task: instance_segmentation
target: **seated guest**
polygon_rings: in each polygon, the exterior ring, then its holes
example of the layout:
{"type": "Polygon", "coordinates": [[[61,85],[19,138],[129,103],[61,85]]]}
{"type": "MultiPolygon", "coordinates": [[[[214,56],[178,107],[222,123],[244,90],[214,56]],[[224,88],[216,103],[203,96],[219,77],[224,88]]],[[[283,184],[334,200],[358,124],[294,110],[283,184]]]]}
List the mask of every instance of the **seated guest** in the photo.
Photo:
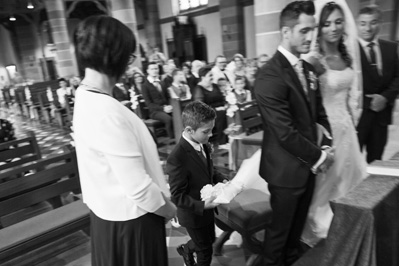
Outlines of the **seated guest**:
{"type": "Polygon", "coordinates": [[[242,103],[253,100],[252,99],[251,96],[251,92],[248,90],[246,90],[246,81],[244,77],[238,76],[235,79],[234,89],[234,93],[236,97],[238,103],[242,103]]]}
{"type": "Polygon", "coordinates": [[[218,55],[215,60],[215,65],[212,69],[213,77],[213,83],[215,83],[216,84],[220,77],[221,78],[222,77],[226,79],[229,84],[232,85],[234,84],[234,74],[230,71],[226,69],[226,63],[227,65],[226,58],[224,55],[218,55]]]}
{"type": "Polygon", "coordinates": [[[165,222],[174,217],[176,208],[169,198],[169,192],[162,169],[159,163],[158,151],[149,131],[141,119],[122,105],[111,96],[113,87],[123,74],[136,47],[136,43],[133,32],[125,25],[118,20],[107,16],[91,16],[78,24],[74,37],[74,44],[79,64],[85,71],[84,78],[77,92],[74,119],[74,135],[83,199],[90,209],[91,228],[91,265],[96,266],[102,265],[113,266],[134,266],[151,265],[168,266],[165,227],[165,222]]]}
{"type": "Polygon", "coordinates": [[[69,100],[69,104],[73,104],[74,99],[73,101],[74,95],[72,89],[69,87],[68,86],[66,79],[62,78],[61,78],[58,80],[60,88],[56,90],[57,97],[59,104],[60,102],[61,107],[65,108],[66,103],[65,100],[65,94],[69,100]]]}
{"type": "Polygon", "coordinates": [[[75,95],[76,91],[77,88],[79,87],[81,80],[79,77],[76,76],[70,79],[70,86],[72,90],[72,94],[75,95]]]}
{"type": "Polygon", "coordinates": [[[217,115],[214,129],[213,130],[213,135],[210,140],[217,145],[225,144],[227,142],[227,138],[223,131],[227,126],[226,109],[225,105],[226,105],[225,97],[217,85],[213,83],[213,78],[212,67],[208,65],[203,67],[199,70],[199,75],[201,79],[197,85],[194,91],[193,100],[197,100],[202,101],[216,110],[217,115]]]}
{"type": "Polygon", "coordinates": [[[191,68],[191,64],[188,63],[190,62],[185,62],[185,64],[184,62],[182,66],[182,70],[184,74],[184,77],[185,75],[187,81],[192,77],[191,68]]]}
{"type": "Polygon", "coordinates": [[[254,60],[252,59],[247,61],[246,70],[246,89],[250,91],[251,91],[251,93],[252,99],[256,99],[254,97],[254,88],[256,77],[258,70],[257,62],[254,60]]]}
{"type": "Polygon", "coordinates": [[[172,72],[176,69],[176,65],[174,64],[173,60],[164,65],[164,71],[165,73],[162,78],[162,85],[164,90],[167,90],[171,85],[173,81],[172,72]]]}
{"type": "Polygon", "coordinates": [[[191,77],[187,79],[187,83],[190,88],[192,95],[194,90],[194,89],[200,80],[200,78],[198,74],[199,69],[205,65],[200,61],[198,60],[194,60],[191,65],[191,77]]]}
{"type": "Polygon", "coordinates": [[[182,100],[191,99],[192,96],[189,88],[186,84],[186,79],[183,71],[177,68],[172,73],[173,81],[172,85],[168,88],[168,91],[171,99],[172,98],[180,99],[182,100]]]}
{"type": "Polygon", "coordinates": [[[148,119],[149,117],[149,113],[148,108],[145,103],[145,101],[143,97],[142,90],[145,79],[144,75],[140,72],[138,71],[133,74],[133,81],[129,91],[133,90],[135,95],[137,96],[138,106],[140,113],[137,114],[143,119],[148,119]]]}
{"type": "Polygon", "coordinates": [[[128,86],[123,83],[116,83],[112,91],[112,96],[117,100],[127,107],[130,108],[132,104],[130,100],[130,94],[128,86]]]}
{"type": "Polygon", "coordinates": [[[167,92],[163,88],[159,79],[159,69],[157,63],[151,61],[147,66],[147,78],[142,86],[142,94],[146,104],[149,109],[149,114],[151,119],[159,120],[165,124],[166,130],[169,138],[174,138],[173,123],[171,115],[172,111],[172,107],[169,103],[169,98],[167,92]]]}
{"type": "Polygon", "coordinates": [[[239,76],[245,76],[245,59],[242,54],[236,54],[233,56],[233,60],[227,65],[226,69],[230,71],[230,72],[234,74],[234,77],[239,76]]]}
{"type": "Polygon", "coordinates": [[[261,54],[260,56],[259,54],[257,61],[258,67],[259,69],[263,67],[270,59],[270,57],[266,54],[261,54]]]}

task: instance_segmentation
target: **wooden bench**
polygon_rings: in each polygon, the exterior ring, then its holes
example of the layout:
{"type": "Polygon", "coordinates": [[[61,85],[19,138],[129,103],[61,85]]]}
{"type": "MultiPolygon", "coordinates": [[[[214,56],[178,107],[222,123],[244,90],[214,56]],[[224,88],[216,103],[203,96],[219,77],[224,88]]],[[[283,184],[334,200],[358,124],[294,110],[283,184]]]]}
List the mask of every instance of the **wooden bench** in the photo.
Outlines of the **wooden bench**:
{"type": "Polygon", "coordinates": [[[215,221],[217,226],[224,231],[215,242],[214,247],[214,254],[219,257],[222,253],[222,249],[223,245],[229,238],[233,231],[240,233],[243,239],[244,245],[247,248],[253,253],[247,261],[247,266],[253,266],[257,261],[258,257],[263,255],[264,249],[264,241],[259,239],[256,234],[266,229],[267,224],[270,222],[272,212],[269,201],[269,195],[259,190],[253,189],[246,189],[239,194],[228,204],[222,204],[217,207],[218,213],[215,217],[215,221]]]}
{"type": "Polygon", "coordinates": [[[44,92],[47,92],[47,88],[50,87],[52,91],[54,91],[59,87],[58,82],[57,80],[50,80],[52,81],[48,81],[35,83],[29,86],[29,89],[31,96],[30,100],[26,103],[28,109],[29,108],[33,113],[33,119],[38,120],[45,120],[44,116],[45,110],[42,109],[40,105],[40,97],[39,95],[44,92]]]}
{"type": "Polygon", "coordinates": [[[6,216],[34,205],[48,200],[54,209],[0,229],[0,264],[20,255],[49,243],[74,232],[87,229],[90,223],[89,210],[85,204],[80,200],[64,205],[60,199],[60,195],[72,192],[80,192],[80,185],[75,151],[71,151],[63,154],[40,160],[35,163],[11,170],[5,173],[1,173],[0,176],[20,174],[40,168],[41,170],[29,175],[25,176],[0,184],[0,218],[6,216]]]}
{"type": "Polygon", "coordinates": [[[171,98],[170,102],[173,108],[172,111],[173,122],[175,139],[176,143],[180,140],[182,132],[183,132],[184,128],[183,129],[182,112],[186,105],[192,101],[191,99],[183,100],[171,98]]]}
{"type": "MultiPolygon", "coordinates": [[[[0,145],[0,162],[3,162],[5,164],[0,165],[0,172],[7,169],[19,166],[26,163],[41,159],[41,152],[38,145],[34,132],[29,131],[26,138],[19,139],[2,143],[0,145]],[[16,158],[19,158],[19,160],[11,161],[16,158]]],[[[0,182],[2,181],[0,178],[0,182]]]]}

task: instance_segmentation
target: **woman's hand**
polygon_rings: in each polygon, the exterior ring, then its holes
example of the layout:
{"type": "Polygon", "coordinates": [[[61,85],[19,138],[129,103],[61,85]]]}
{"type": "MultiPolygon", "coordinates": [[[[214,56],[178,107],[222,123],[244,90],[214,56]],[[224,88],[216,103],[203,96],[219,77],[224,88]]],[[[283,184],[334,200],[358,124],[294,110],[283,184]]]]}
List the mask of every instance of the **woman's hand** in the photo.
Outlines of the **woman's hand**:
{"type": "Polygon", "coordinates": [[[165,204],[155,211],[154,213],[165,218],[166,223],[167,222],[175,217],[176,215],[177,208],[176,207],[169,198],[168,198],[164,196],[166,195],[162,194],[165,201],[165,204]]]}

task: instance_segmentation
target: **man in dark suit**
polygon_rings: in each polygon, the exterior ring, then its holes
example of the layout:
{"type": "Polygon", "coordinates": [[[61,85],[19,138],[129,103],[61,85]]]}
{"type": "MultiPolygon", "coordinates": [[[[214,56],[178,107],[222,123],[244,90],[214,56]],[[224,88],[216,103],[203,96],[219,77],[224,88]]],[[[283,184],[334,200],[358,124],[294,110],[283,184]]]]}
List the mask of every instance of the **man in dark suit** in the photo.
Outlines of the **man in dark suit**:
{"type": "Polygon", "coordinates": [[[366,147],[367,155],[367,162],[370,163],[375,160],[381,160],[388,135],[388,125],[392,123],[392,112],[395,101],[399,91],[399,73],[398,50],[398,44],[383,40],[377,38],[381,17],[381,13],[375,6],[369,6],[361,9],[358,16],[358,27],[363,80],[363,111],[357,128],[359,141],[361,148],[366,147]]]}
{"type": "Polygon", "coordinates": [[[315,11],[313,1],[295,1],[286,6],[281,13],[280,18],[281,43],[278,50],[268,63],[262,67],[255,83],[255,92],[264,126],[264,134],[259,174],[268,182],[272,212],[272,221],[267,227],[265,239],[265,265],[291,265],[302,253],[300,239],[312,197],[315,183],[315,173],[326,170],[333,162],[333,149],[331,149],[332,140],[330,136],[325,136],[318,144],[317,127],[323,127],[327,132],[331,132],[329,123],[323,105],[314,69],[311,65],[299,59],[300,54],[308,53],[315,25],[314,13],[315,11]]]}
{"type": "Polygon", "coordinates": [[[212,258],[212,245],[215,239],[214,208],[218,205],[213,202],[213,197],[202,200],[200,191],[205,185],[218,183],[224,181],[224,177],[214,169],[210,151],[207,144],[215,123],[216,113],[213,108],[200,101],[195,101],[188,104],[185,108],[182,115],[184,129],[182,137],[169,156],[167,160],[167,172],[169,176],[169,183],[172,196],[172,201],[178,206],[177,215],[180,224],[186,228],[191,240],[177,248],[178,253],[182,255],[187,266],[210,266],[212,258]],[[195,264],[193,257],[193,252],[197,253],[197,264],[195,264]]]}
{"type": "Polygon", "coordinates": [[[172,107],[169,103],[169,99],[167,91],[163,87],[159,79],[159,69],[158,64],[154,62],[150,62],[147,67],[147,72],[148,76],[142,86],[142,94],[146,104],[149,109],[150,118],[164,122],[167,133],[169,138],[174,138],[173,125],[172,117],[171,115],[172,111],[172,107]]]}

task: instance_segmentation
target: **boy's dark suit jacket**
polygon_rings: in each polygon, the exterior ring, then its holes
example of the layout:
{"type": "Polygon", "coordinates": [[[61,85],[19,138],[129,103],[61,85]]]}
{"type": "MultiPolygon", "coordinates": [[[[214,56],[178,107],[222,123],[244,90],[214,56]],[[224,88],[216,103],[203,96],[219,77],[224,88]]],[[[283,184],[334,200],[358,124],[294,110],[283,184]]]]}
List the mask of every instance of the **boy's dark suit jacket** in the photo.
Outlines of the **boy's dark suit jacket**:
{"type": "Polygon", "coordinates": [[[200,191],[206,184],[215,184],[219,182],[223,182],[224,177],[214,169],[212,160],[210,157],[207,146],[203,145],[207,158],[208,165],[206,166],[194,148],[182,137],[169,156],[167,160],[167,172],[169,176],[169,183],[173,202],[177,207],[177,216],[181,225],[185,227],[194,228],[200,228],[214,222],[214,209],[204,210],[204,202],[200,199],[200,191]]]}
{"type": "MultiPolygon", "coordinates": [[[[277,51],[268,64],[261,68],[255,84],[255,92],[263,122],[264,133],[260,166],[260,176],[266,180],[269,184],[280,187],[293,188],[304,187],[311,173],[311,167],[320,159],[321,151],[317,143],[317,130],[316,123],[321,125],[331,133],[330,127],[325,110],[323,106],[320,91],[317,87],[311,85],[310,71],[315,73],[312,66],[304,61],[303,66],[308,81],[308,96],[306,96],[296,72],[283,54],[277,51]]],[[[321,145],[331,146],[331,139],[324,138],[321,145]]]]}
{"type": "MultiPolygon", "coordinates": [[[[142,94],[146,104],[149,109],[150,116],[156,112],[160,112],[159,111],[163,112],[163,106],[165,105],[169,105],[169,98],[167,93],[164,89],[160,92],[157,87],[156,87],[146,79],[142,86],[142,94]]],[[[163,88],[163,84],[161,82],[161,87],[163,88]]]]}
{"type": "Polygon", "coordinates": [[[377,121],[383,126],[386,126],[392,123],[392,110],[399,91],[399,77],[398,46],[396,43],[379,39],[378,41],[380,48],[382,60],[382,76],[378,76],[376,77],[371,67],[366,54],[363,48],[359,43],[360,48],[363,82],[363,109],[369,109],[370,107],[371,98],[366,97],[367,94],[380,94],[387,99],[387,105],[385,109],[379,112],[377,121]]]}

